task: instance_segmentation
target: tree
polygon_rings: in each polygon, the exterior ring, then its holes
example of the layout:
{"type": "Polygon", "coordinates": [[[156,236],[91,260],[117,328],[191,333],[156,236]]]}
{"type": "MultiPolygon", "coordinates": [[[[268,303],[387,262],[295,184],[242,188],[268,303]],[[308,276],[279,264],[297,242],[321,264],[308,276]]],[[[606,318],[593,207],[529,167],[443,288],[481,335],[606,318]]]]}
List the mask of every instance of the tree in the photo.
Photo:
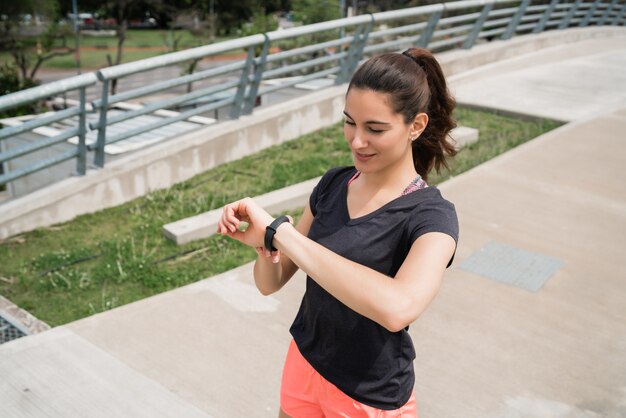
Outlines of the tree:
{"type": "Polygon", "coordinates": [[[253,14],[249,22],[244,23],[241,27],[240,32],[241,36],[246,36],[273,31],[278,28],[278,23],[272,14],[267,14],[266,9],[261,6],[257,6],[253,11],[253,14]]]}
{"type": "Polygon", "coordinates": [[[67,44],[67,37],[70,33],[69,28],[59,25],[58,0],[0,0],[0,9],[2,13],[0,20],[0,50],[8,51],[12,57],[23,86],[31,86],[35,81],[36,74],[43,62],[57,56],[70,54],[75,50],[67,44]]]}
{"type": "MultiPolygon", "coordinates": [[[[0,96],[8,94],[36,86],[37,83],[29,79],[23,80],[25,79],[20,78],[17,68],[14,63],[2,63],[0,66],[0,96]]],[[[36,112],[40,104],[36,103],[34,104],[27,104],[14,108],[9,109],[4,111],[0,111],[0,118],[5,118],[31,114],[36,112]]]]}
{"type": "Polygon", "coordinates": [[[239,0],[235,1],[229,0],[198,0],[194,2],[195,10],[198,12],[201,19],[207,19],[211,18],[211,10],[216,21],[216,28],[219,33],[223,35],[236,33],[242,26],[251,21],[256,12],[260,9],[264,9],[267,14],[271,14],[280,11],[286,11],[290,9],[290,0],[264,0],[260,1],[250,0],[239,0]]]}
{"type": "Polygon", "coordinates": [[[292,4],[295,20],[302,22],[304,25],[327,21],[341,18],[340,4],[338,0],[293,0],[292,4]]]}
{"type": "MultiPolygon", "coordinates": [[[[109,66],[120,65],[123,57],[123,47],[124,43],[127,38],[127,31],[130,19],[137,16],[141,16],[156,4],[161,2],[158,0],[143,0],[139,1],[133,0],[108,0],[102,5],[106,14],[115,19],[116,23],[116,28],[117,46],[115,59],[112,59],[110,54],[107,54],[107,59],[109,66]]],[[[117,84],[117,78],[111,82],[111,95],[116,94],[117,84]]]]}

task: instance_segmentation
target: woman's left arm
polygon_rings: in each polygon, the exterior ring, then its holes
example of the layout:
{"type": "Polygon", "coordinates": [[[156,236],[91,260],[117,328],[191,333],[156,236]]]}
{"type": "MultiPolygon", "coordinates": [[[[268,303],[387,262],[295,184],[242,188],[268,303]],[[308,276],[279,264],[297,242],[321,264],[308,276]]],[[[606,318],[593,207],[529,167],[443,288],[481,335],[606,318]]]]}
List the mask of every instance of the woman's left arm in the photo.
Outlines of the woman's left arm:
{"type": "Polygon", "coordinates": [[[327,291],[350,308],[393,332],[400,331],[419,317],[435,297],[440,287],[445,269],[455,250],[456,244],[452,236],[439,232],[429,232],[419,237],[413,244],[404,262],[394,279],[367,267],[345,258],[329,250],[299,233],[296,229],[286,224],[278,228],[273,244],[327,291]]]}

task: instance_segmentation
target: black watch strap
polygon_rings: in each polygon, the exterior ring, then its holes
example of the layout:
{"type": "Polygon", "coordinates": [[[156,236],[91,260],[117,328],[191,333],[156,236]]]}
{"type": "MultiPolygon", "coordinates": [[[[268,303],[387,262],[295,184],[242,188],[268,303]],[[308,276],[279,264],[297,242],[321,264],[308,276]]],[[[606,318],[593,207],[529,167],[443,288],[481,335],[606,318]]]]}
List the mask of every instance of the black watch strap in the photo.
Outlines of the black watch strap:
{"type": "Polygon", "coordinates": [[[286,222],[290,222],[287,216],[283,215],[275,219],[270,225],[266,227],[266,230],[264,240],[264,245],[267,250],[274,251],[278,251],[273,245],[273,239],[277,229],[282,223],[286,222]]]}

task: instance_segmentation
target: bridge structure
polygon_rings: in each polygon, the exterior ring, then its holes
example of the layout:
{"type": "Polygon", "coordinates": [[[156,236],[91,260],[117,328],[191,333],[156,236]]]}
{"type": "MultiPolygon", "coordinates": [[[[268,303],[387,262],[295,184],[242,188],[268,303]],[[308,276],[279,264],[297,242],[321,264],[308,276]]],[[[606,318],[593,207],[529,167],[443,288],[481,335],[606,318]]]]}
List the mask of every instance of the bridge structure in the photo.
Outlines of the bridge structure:
{"type": "Polygon", "coordinates": [[[341,98],[344,86],[359,62],[373,54],[416,46],[428,48],[439,55],[448,54],[443,63],[448,76],[525,51],[519,38],[535,37],[531,49],[585,38],[585,28],[596,28],[606,35],[626,22],[626,3],[622,0],[601,1],[467,0],[358,16],[241,38],[102,69],[0,97],[0,111],[43,100],[51,110],[41,114],[3,120],[0,132],[0,188],[0,238],[119,204],[159,188],[167,187],[219,164],[336,122],[341,118],[341,98]],[[180,65],[193,60],[207,60],[232,53],[235,59],[209,66],[196,73],[173,77],[180,65]],[[124,82],[131,79],[147,81],[144,85],[123,90],[124,82]],[[111,93],[111,84],[118,84],[118,91],[111,93]],[[468,51],[473,51],[472,59],[464,59],[468,51]]]}

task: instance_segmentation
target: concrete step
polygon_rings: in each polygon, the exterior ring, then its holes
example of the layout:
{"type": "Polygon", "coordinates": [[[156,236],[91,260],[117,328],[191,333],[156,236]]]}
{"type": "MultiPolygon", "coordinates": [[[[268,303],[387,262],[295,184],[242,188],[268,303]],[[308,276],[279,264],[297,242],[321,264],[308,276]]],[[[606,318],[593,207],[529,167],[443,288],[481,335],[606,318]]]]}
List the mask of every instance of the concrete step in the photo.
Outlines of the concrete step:
{"type": "Polygon", "coordinates": [[[479,133],[478,129],[463,126],[459,126],[450,132],[449,137],[455,142],[455,146],[457,150],[459,150],[466,146],[476,142],[479,138],[479,133]]]}
{"type": "MultiPolygon", "coordinates": [[[[168,224],[164,225],[163,232],[165,236],[180,245],[199,239],[205,239],[216,232],[219,219],[222,213],[221,208],[187,218],[168,224]]],[[[255,200],[270,213],[278,213],[304,207],[310,194],[315,185],[319,182],[320,176],[313,179],[281,189],[256,197],[255,200]]]]}
{"type": "MultiPolygon", "coordinates": [[[[208,238],[215,233],[222,212],[220,208],[164,225],[163,234],[168,238],[180,245],[196,240],[208,238]]],[[[320,177],[313,179],[259,196],[254,199],[269,212],[275,214],[304,207],[312,190],[319,181],[320,177]]],[[[478,140],[478,129],[466,127],[458,127],[449,134],[455,142],[457,150],[478,140]]]]}

